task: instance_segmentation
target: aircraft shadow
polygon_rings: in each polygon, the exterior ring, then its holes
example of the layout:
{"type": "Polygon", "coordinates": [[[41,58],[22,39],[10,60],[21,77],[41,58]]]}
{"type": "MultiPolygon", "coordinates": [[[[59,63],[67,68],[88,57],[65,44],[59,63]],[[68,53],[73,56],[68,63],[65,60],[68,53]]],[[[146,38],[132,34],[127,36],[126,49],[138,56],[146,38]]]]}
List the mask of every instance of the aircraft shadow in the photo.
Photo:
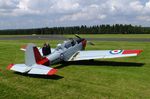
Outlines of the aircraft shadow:
{"type": "Polygon", "coordinates": [[[64,77],[57,75],[50,75],[52,76],[44,75],[39,75],[31,74],[33,75],[29,74],[25,74],[17,72],[14,73],[22,76],[23,76],[35,78],[39,78],[46,79],[58,80],[64,78],[64,77]]]}
{"type": "Polygon", "coordinates": [[[122,67],[141,67],[145,64],[144,63],[140,63],[128,62],[119,62],[109,61],[105,61],[91,60],[86,60],[82,61],[76,61],[68,62],[64,62],[59,66],[55,67],[56,69],[60,69],[70,65],[82,66],[80,65],[85,66],[92,66],[90,65],[95,66],[107,66],[122,67]]]}

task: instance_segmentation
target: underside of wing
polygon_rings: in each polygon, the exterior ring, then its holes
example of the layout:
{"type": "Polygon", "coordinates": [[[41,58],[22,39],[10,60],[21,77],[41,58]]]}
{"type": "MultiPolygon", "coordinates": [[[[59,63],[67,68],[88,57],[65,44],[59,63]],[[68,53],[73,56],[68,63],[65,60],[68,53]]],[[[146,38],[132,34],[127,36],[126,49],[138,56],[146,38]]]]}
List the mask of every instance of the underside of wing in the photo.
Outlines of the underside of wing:
{"type": "Polygon", "coordinates": [[[139,55],[142,51],[143,50],[100,50],[98,51],[80,51],[74,54],[69,60],[70,61],[86,60],[95,59],[110,58],[115,58],[126,57],[135,56],[139,55]]]}
{"type": "Polygon", "coordinates": [[[45,75],[54,75],[57,71],[57,69],[52,68],[42,65],[35,64],[32,66],[27,66],[24,64],[11,64],[6,68],[9,70],[11,70],[17,72],[30,74],[45,75]]]}

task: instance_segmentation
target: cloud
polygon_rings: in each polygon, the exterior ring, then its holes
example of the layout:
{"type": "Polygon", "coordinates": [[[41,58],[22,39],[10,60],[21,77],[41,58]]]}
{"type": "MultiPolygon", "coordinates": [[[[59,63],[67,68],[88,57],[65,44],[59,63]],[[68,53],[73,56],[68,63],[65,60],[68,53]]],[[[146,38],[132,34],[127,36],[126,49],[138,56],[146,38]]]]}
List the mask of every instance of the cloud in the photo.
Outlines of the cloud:
{"type": "MultiPolygon", "coordinates": [[[[118,23],[135,24],[150,25],[149,20],[150,20],[149,15],[150,17],[150,0],[98,0],[49,0],[0,0],[0,23],[6,23],[17,24],[15,23],[21,24],[14,27],[23,27],[21,28],[28,27],[51,26],[56,25],[54,26],[60,25],[64,26],[65,25],[77,25],[89,23],[92,24],[103,24],[108,23],[113,24],[118,23]],[[142,24],[141,21],[145,21],[142,24]],[[21,21],[26,20],[23,22],[21,21]]],[[[7,28],[7,25],[3,26],[1,24],[0,28],[7,28]]],[[[13,29],[14,25],[12,25],[13,29]]],[[[11,27],[11,25],[8,26],[11,27]]]]}
{"type": "Polygon", "coordinates": [[[0,0],[0,14],[1,16],[6,15],[12,15],[10,14],[13,10],[18,8],[17,5],[19,2],[16,0],[0,0]]]}
{"type": "Polygon", "coordinates": [[[0,0],[0,9],[8,9],[6,10],[12,9],[16,9],[18,7],[16,6],[18,2],[17,0],[0,0]]]}
{"type": "Polygon", "coordinates": [[[143,6],[140,1],[136,0],[131,1],[129,0],[124,1],[120,0],[111,0],[103,1],[102,3],[102,0],[100,1],[94,1],[96,2],[91,4],[85,5],[79,5],[82,6],[82,9],[79,11],[78,12],[67,15],[65,15],[59,19],[61,20],[59,21],[69,21],[86,20],[102,20],[113,17],[117,17],[116,18],[124,16],[130,16],[128,17],[134,16],[138,14],[140,14],[143,9],[143,6]]]}
{"type": "Polygon", "coordinates": [[[53,4],[50,8],[50,10],[55,11],[57,13],[63,13],[75,11],[79,9],[80,8],[80,4],[76,1],[78,0],[54,0],[53,3],[53,4]]]}
{"type": "Polygon", "coordinates": [[[60,21],[66,21],[66,20],[70,21],[85,20],[99,19],[103,19],[107,17],[105,16],[107,15],[103,14],[103,12],[100,7],[100,6],[96,4],[92,4],[82,9],[78,12],[72,14],[66,15],[64,15],[61,19],[60,17],[60,21]]]}
{"type": "Polygon", "coordinates": [[[142,21],[149,22],[150,22],[150,0],[147,2],[146,2],[141,11],[141,12],[137,17],[137,19],[142,21]]]}
{"type": "Polygon", "coordinates": [[[137,12],[138,12],[138,13],[142,11],[144,7],[141,3],[140,1],[133,1],[135,2],[131,2],[129,5],[129,7],[130,7],[132,11],[137,12]]]}
{"type": "Polygon", "coordinates": [[[150,14],[150,0],[147,2],[146,3],[144,9],[145,15],[146,13],[150,14]]]}
{"type": "Polygon", "coordinates": [[[137,19],[145,21],[150,22],[150,16],[145,16],[147,15],[143,16],[138,16],[137,19]]]}

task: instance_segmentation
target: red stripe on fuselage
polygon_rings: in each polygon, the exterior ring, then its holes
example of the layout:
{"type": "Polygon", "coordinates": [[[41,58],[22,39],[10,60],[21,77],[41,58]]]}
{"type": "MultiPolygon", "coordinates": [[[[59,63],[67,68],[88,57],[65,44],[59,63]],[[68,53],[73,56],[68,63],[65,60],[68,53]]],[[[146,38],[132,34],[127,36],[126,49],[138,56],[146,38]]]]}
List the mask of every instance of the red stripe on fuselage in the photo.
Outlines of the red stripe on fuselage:
{"type": "Polygon", "coordinates": [[[36,48],[38,47],[34,47],[33,50],[34,52],[34,56],[37,64],[49,66],[50,64],[50,60],[49,62],[48,58],[44,57],[42,57],[38,49],[36,48]]]}
{"type": "Polygon", "coordinates": [[[142,51],[143,50],[124,50],[122,54],[140,54],[142,51]]]}
{"type": "Polygon", "coordinates": [[[44,58],[37,62],[37,64],[49,66],[50,64],[50,60],[49,62],[48,58],[44,57],[44,58]]]}

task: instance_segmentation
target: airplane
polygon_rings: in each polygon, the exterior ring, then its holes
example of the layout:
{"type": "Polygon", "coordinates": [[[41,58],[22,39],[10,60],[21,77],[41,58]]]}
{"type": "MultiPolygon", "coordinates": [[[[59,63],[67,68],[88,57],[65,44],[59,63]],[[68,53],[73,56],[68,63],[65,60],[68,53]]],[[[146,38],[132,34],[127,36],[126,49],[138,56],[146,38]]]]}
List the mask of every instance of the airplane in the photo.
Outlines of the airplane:
{"type": "Polygon", "coordinates": [[[26,46],[26,47],[20,49],[24,51],[25,51],[25,63],[23,64],[11,64],[6,68],[9,70],[11,70],[17,72],[29,74],[44,75],[54,75],[57,71],[57,69],[49,67],[49,66],[59,62],[66,61],[64,62],[72,61],[89,60],[98,59],[113,58],[128,57],[135,56],[139,55],[142,51],[143,50],[89,50],[85,50],[85,48],[87,44],[94,45],[92,42],[88,41],[84,38],[79,37],[81,36],[76,35],[75,34],[76,38],[72,38],[68,40],[64,41],[64,43],[60,44],[59,43],[55,49],[51,49],[51,54],[44,56],[42,52],[42,48],[38,47],[34,44],[31,43],[26,46]]]}

